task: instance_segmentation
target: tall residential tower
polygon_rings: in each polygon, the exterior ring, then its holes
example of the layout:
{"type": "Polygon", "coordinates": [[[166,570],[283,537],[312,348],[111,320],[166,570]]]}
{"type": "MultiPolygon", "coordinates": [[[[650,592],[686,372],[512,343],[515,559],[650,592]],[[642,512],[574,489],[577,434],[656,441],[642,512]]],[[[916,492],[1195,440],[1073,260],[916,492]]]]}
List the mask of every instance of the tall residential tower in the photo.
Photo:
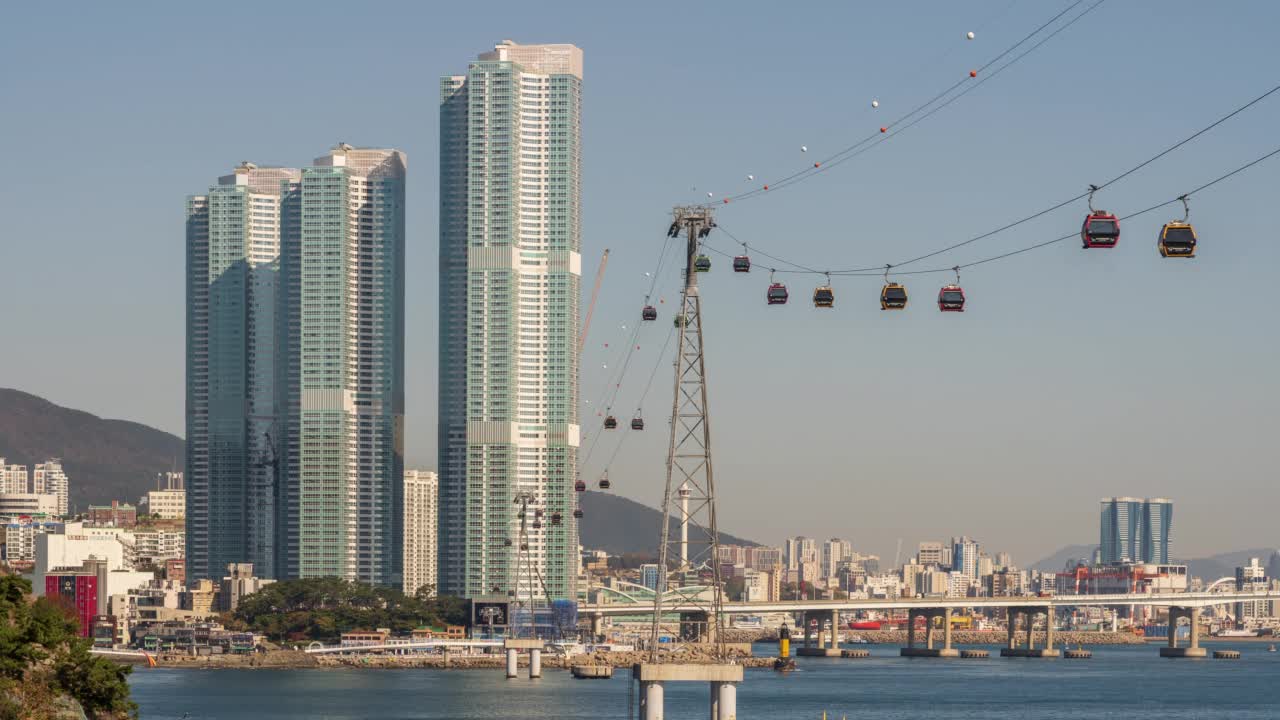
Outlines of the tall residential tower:
{"type": "Polygon", "coordinates": [[[471,597],[508,592],[543,594],[516,576],[513,540],[519,526],[515,496],[528,492],[548,518],[558,513],[560,524],[545,522],[530,535],[530,555],[552,598],[573,598],[578,529],[572,514],[579,445],[578,382],[581,204],[581,116],[582,50],[569,44],[519,45],[506,40],[468,65],[467,74],[441,78],[439,456],[440,490],[440,583],[442,591],[471,597]]]}
{"type": "Polygon", "coordinates": [[[203,195],[187,199],[187,512],[188,572],[193,579],[220,578],[229,563],[251,563],[262,577],[336,577],[397,586],[401,579],[404,232],[405,155],[397,150],[363,149],[341,144],[306,169],[262,168],[246,162],[203,195]]]}

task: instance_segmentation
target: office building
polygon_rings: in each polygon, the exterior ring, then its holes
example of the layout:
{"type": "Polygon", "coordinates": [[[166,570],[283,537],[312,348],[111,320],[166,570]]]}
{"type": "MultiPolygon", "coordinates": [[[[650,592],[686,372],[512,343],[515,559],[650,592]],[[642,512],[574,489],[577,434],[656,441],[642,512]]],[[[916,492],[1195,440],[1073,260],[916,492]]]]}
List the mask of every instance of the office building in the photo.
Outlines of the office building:
{"type": "Polygon", "coordinates": [[[89,505],[87,516],[88,522],[94,525],[124,528],[131,528],[137,525],[137,509],[134,505],[113,500],[109,505],[89,505]]]}
{"type": "Polygon", "coordinates": [[[35,557],[35,540],[37,535],[53,532],[61,532],[63,526],[50,515],[17,515],[2,519],[0,529],[4,533],[0,538],[4,541],[0,558],[12,569],[22,573],[33,569],[35,557]]]}
{"type": "Polygon", "coordinates": [[[787,537],[784,546],[784,555],[783,559],[786,571],[800,571],[803,565],[816,566],[818,559],[818,547],[815,539],[803,536],[787,537]]]}
{"type": "Polygon", "coordinates": [[[1099,553],[1101,563],[1105,565],[1138,563],[1164,565],[1169,563],[1172,516],[1172,501],[1163,498],[1141,499],[1130,497],[1115,497],[1101,499],[1099,553]]]}
{"type": "Polygon", "coordinates": [[[639,568],[640,584],[647,588],[654,590],[658,588],[660,580],[659,567],[657,564],[642,564],[639,568]]]}
{"type": "Polygon", "coordinates": [[[32,492],[38,494],[50,494],[56,496],[56,515],[65,516],[69,511],[69,479],[62,467],[61,460],[57,458],[51,458],[42,463],[34,465],[31,473],[32,485],[32,492]]]}
{"type": "Polygon", "coordinates": [[[944,546],[942,542],[936,541],[926,541],[919,544],[916,560],[917,563],[926,567],[933,566],[941,567],[947,565],[944,555],[944,546]]]}
{"type": "Polygon", "coordinates": [[[438,581],[437,573],[438,531],[438,478],[436,473],[422,470],[406,469],[404,473],[404,575],[403,590],[405,594],[412,595],[424,586],[435,586],[438,581]]]}
{"type": "Polygon", "coordinates": [[[340,144],[306,168],[264,168],[245,162],[202,196],[188,198],[187,513],[189,571],[193,578],[217,578],[229,564],[249,562],[265,577],[334,577],[399,586],[402,574],[404,198],[405,156],[397,150],[366,149],[340,144]]]}
{"type": "Polygon", "coordinates": [[[819,575],[823,578],[831,578],[836,576],[841,563],[848,560],[852,553],[852,544],[848,541],[838,538],[832,538],[822,543],[819,560],[820,566],[819,575]]]}
{"type": "Polygon", "coordinates": [[[581,259],[581,152],[580,125],[583,55],[572,45],[520,45],[506,40],[470,63],[465,74],[440,79],[439,447],[440,497],[440,583],[443,591],[468,597],[493,594],[493,589],[542,596],[544,590],[515,575],[515,547],[506,547],[519,528],[515,495],[529,493],[547,516],[560,515],[561,523],[544,523],[529,536],[529,552],[552,598],[575,598],[578,524],[573,516],[580,436],[578,413],[578,348],[581,259]]]}
{"type": "Polygon", "coordinates": [[[57,515],[58,499],[56,495],[48,494],[37,494],[26,492],[22,493],[0,493],[0,516],[29,515],[57,515]]]}
{"type": "MultiPolygon", "coordinates": [[[[1235,568],[1236,590],[1241,591],[1266,591],[1271,587],[1264,567],[1259,557],[1249,558],[1249,564],[1235,568]]],[[[1256,624],[1258,620],[1271,617],[1272,613],[1272,602],[1268,600],[1256,600],[1254,601],[1243,601],[1235,603],[1235,615],[1237,624],[1250,625],[1256,624]]]]}
{"type": "Polygon", "coordinates": [[[241,600],[245,597],[252,594],[273,583],[273,579],[262,578],[255,575],[253,565],[249,563],[232,563],[227,566],[227,574],[222,578],[217,597],[219,609],[226,612],[232,612],[237,609],[241,600]]]}

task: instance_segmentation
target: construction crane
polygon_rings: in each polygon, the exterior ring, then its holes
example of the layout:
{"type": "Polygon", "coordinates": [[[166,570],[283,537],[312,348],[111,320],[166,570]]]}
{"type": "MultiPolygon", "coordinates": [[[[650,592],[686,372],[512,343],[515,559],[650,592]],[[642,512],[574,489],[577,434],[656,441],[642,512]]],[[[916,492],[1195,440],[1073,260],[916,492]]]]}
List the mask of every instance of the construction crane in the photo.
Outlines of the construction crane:
{"type": "Polygon", "coordinates": [[[595,279],[590,301],[584,321],[580,331],[579,344],[579,353],[583,349],[601,285],[610,251],[607,247],[604,251],[595,279]]]}

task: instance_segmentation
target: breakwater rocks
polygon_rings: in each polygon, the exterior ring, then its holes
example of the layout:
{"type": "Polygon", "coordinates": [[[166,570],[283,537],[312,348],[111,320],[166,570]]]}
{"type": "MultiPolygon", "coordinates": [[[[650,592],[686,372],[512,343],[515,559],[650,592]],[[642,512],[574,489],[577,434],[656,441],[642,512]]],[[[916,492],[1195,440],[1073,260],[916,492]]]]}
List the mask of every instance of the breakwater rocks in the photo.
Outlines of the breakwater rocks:
{"type": "Polygon", "coordinates": [[[317,657],[300,651],[288,650],[271,650],[266,652],[243,655],[222,654],[193,656],[186,654],[161,653],[154,656],[158,667],[171,667],[207,669],[230,668],[240,669],[247,668],[298,668],[317,667],[321,665],[317,657]]]}

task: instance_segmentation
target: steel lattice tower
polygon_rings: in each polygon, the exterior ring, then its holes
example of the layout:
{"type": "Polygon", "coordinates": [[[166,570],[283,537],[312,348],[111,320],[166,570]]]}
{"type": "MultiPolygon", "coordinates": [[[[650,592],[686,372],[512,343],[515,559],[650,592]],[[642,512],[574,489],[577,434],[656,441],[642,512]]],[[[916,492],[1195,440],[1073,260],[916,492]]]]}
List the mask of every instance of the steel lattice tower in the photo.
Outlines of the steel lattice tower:
{"type": "Polygon", "coordinates": [[[655,595],[650,647],[650,662],[657,662],[665,591],[679,589],[703,576],[711,578],[708,593],[690,592],[680,600],[681,606],[695,606],[696,612],[681,612],[680,637],[713,641],[717,659],[724,659],[722,579],[718,559],[718,540],[700,300],[695,262],[701,240],[715,227],[710,209],[698,206],[675,207],[669,237],[686,234],[685,283],[682,291],[680,310],[675,320],[678,332],[669,451],[662,509],[661,540],[658,563],[661,575],[655,595]],[[671,521],[674,513],[680,520],[680,538],[671,538],[671,521]]]}

